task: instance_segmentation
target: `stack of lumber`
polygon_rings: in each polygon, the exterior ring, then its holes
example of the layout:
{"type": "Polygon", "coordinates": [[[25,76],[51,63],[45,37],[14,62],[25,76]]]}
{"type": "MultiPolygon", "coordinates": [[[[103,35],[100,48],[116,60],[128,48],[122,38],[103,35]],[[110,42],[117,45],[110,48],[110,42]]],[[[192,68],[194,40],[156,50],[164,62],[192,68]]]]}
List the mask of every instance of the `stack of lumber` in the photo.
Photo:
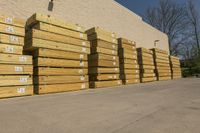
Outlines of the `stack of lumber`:
{"type": "Polygon", "coordinates": [[[171,69],[172,79],[177,79],[182,77],[181,67],[180,66],[180,62],[179,58],[174,56],[170,56],[169,59],[170,57],[170,61],[171,69]]]}
{"type": "Polygon", "coordinates": [[[155,69],[154,61],[153,56],[153,52],[151,50],[144,48],[137,48],[138,58],[138,62],[140,69],[140,79],[142,83],[148,82],[152,82],[156,80],[155,69]]]}
{"type": "Polygon", "coordinates": [[[121,85],[122,83],[120,79],[119,70],[119,65],[118,48],[118,44],[116,34],[109,32],[97,27],[98,28],[94,28],[90,29],[87,31],[86,32],[88,35],[88,39],[90,40],[91,44],[91,55],[89,55],[89,70],[90,88],[95,88],[108,87],[121,85]]]}
{"type": "Polygon", "coordinates": [[[169,57],[168,52],[160,49],[154,48],[150,50],[152,50],[153,51],[154,57],[155,70],[156,76],[158,81],[167,80],[171,80],[171,71],[169,57]]]}
{"type": "Polygon", "coordinates": [[[8,16],[2,15],[0,15],[0,98],[13,97],[19,96],[32,95],[33,94],[32,75],[33,71],[32,60],[32,56],[29,56],[23,55],[24,38],[25,32],[25,21],[20,19],[8,16]]]}
{"type": "Polygon", "coordinates": [[[40,94],[55,93],[80,90],[89,88],[88,77],[88,54],[90,54],[90,44],[87,40],[87,34],[84,33],[85,29],[78,25],[65,22],[52,17],[36,13],[28,19],[27,23],[26,40],[25,51],[32,54],[34,58],[34,90],[36,94],[40,94]]]}
{"type": "Polygon", "coordinates": [[[139,68],[137,60],[137,55],[136,44],[134,42],[124,38],[119,38],[118,40],[119,48],[119,52],[120,70],[120,78],[123,82],[123,84],[131,84],[138,83],[140,82],[139,73],[139,68]]]}

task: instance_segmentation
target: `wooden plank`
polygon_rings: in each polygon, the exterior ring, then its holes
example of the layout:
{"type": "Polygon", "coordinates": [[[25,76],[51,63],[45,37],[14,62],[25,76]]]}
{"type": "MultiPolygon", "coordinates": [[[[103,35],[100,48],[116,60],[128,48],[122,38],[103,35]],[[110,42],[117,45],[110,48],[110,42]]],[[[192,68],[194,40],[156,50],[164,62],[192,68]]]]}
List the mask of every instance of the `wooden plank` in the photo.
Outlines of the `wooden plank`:
{"type": "Polygon", "coordinates": [[[69,67],[82,68],[86,68],[88,67],[88,63],[85,61],[70,60],[62,59],[45,58],[44,58],[41,57],[34,59],[34,64],[35,68],[36,66],[40,66],[55,67],[67,67],[71,68],[69,67]]]}
{"type": "Polygon", "coordinates": [[[30,85],[34,82],[32,82],[32,77],[23,75],[21,75],[7,76],[8,75],[4,76],[0,75],[0,86],[15,86],[19,85],[20,86],[26,85],[30,85]]]}
{"type": "Polygon", "coordinates": [[[156,58],[153,59],[155,59],[155,63],[163,63],[170,64],[169,60],[164,60],[156,58]]]}
{"type": "Polygon", "coordinates": [[[156,73],[157,77],[163,77],[170,76],[171,78],[171,73],[157,73],[157,75],[156,73]]]}
{"type": "Polygon", "coordinates": [[[138,64],[137,60],[133,59],[125,59],[127,58],[123,59],[124,58],[120,59],[120,63],[129,64],[138,65],[138,64]]]}
{"type": "Polygon", "coordinates": [[[91,81],[90,84],[90,88],[98,88],[109,87],[118,86],[122,85],[122,81],[120,80],[113,80],[109,81],[91,81]]]}
{"type": "Polygon", "coordinates": [[[101,67],[109,67],[114,68],[112,67],[116,68],[114,67],[119,67],[119,62],[117,61],[101,60],[92,60],[94,61],[89,61],[88,64],[90,67],[98,67],[96,66],[101,67]]]}
{"type": "Polygon", "coordinates": [[[70,68],[57,68],[41,67],[37,67],[35,68],[34,69],[34,75],[45,75],[50,76],[54,75],[55,76],[70,75],[78,76],[81,75],[87,75],[88,73],[88,69],[84,69],[70,68]]]}
{"type": "Polygon", "coordinates": [[[120,79],[139,79],[140,78],[139,74],[133,74],[135,75],[131,74],[133,75],[129,74],[122,74],[121,76],[120,74],[120,79]]]}
{"type": "Polygon", "coordinates": [[[140,72],[143,73],[154,73],[154,70],[148,69],[140,69],[140,72]]]}
{"type": "Polygon", "coordinates": [[[90,47],[90,43],[89,41],[75,38],[63,35],[61,35],[54,33],[49,32],[35,29],[31,29],[28,33],[27,31],[26,39],[36,38],[46,40],[57,42],[59,42],[63,43],[76,45],[86,47],[90,47]]]}
{"type": "Polygon", "coordinates": [[[141,76],[142,78],[155,77],[157,75],[154,73],[142,73],[141,76]]]}
{"type": "Polygon", "coordinates": [[[12,35],[20,36],[24,37],[25,35],[25,29],[23,28],[14,26],[3,24],[0,23],[0,33],[2,33],[12,35]]]}
{"type": "Polygon", "coordinates": [[[112,80],[119,80],[120,78],[119,74],[93,74],[88,77],[90,77],[90,81],[99,81],[112,80]]]}
{"type": "Polygon", "coordinates": [[[68,44],[56,42],[50,41],[39,39],[34,38],[28,41],[27,42],[24,48],[25,48],[26,51],[33,51],[35,49],[40,48],[44,48],[56,50],[61,50],[65,51],[74,52],[81,53],[90,54],[90,48],[84,47],[68,44]]]}
{"type": "Polygon", "coordinates": [[[156,66],[157,66],[169,67],[170,69],[170,64],[162,63],[158,63],[157,61],[156,66]]]}
{"type": "Polygon", "coordinates": [[[95,34],[97,33],[90,35],[88,36],[88,40],[93,41],[94,40],[98,40],[96,39],[106,41],[114,44],[118,44],[117,40],[118,39],[114,38],[101,34],[95,34]]]}
{"type": "Polygon", "coordinates": [[[42,22],[57,26],[63,28],[72,30],[77,31],[84,33],[85,32],[85,28],[77,24],[69,23],[71,22],[66,22],[60,19],[57,19],[51,16],[43,14],[37,13],[33,14],[27,21],[27,25],[28,27],[32,27],[34,25],[39,22],[42,22]]]}
{"type": "Polygon", "coordinates": [[[137,50],[136,46],[134,46],[127,44],[124,43],[119,45],[122,45],[118,47],[121,48],[129,50],[133,50],[137,51],[137,50]]]}
{"type": "Polygon", "coordinates": [[[43,94],[54,93],[58,93],[72,91],[84,90],[89,88],[89,86],[88,82],[84,83],[77,83],[65,84],[61,84],[45,85],[35,85],[34,90],[35,93],[38,94],[43,94]]]}
{"type": "Polygon", "coordinates": [[[119,51],[119,53],[123,53],[135,55],[137,56],[137,51],[133,49],[126,49],[120,48],[119,51]]]}
{"type": "Polygon", "coordinates": [[[38,84],[42,85],[57,84],[62,84],[73,83],[77,83],[88,82],[88,76],[73,76],[69,75],[71,76],[34,76],[34,84],[36,85],[40,85],[38,84]]]}
{"type": "Polygon", "coordinates": [[[0,53],[11,54],[17,54],[22,55],[23,53],[23,46],[12,45],[6,44],[1,44],[0,42],[0,53]]]}
{"type": "Polygon", "coordinates": [[[172,79],[171,76],[167,76],[165,77],[157,77],[157,80],[160,81],[171,80],[172,79]]]}
{"type": "Polygon", "coordinates": [[[149,78],[141,78],[141,82],[143,83],[156,81],[157,79],[155,77],[151,77],[149,78]]]}
{"type": "Polygon", "coordinates": [[[94,27],[90,29],[85,32],[89,35],[95,34],[94,33],[98,34],[102,34],[113,38],[117,38],[117,37],[116,33],[107,31],[107,30],[97,27],[94,27]]]}
{"type": "Polygon", "coordinates": [[[133,69],[120,69],[120,73],[123,74],[136,74],[134,75],[139,74],[140,71],[137,69],[131,68],[133,69]]]}
{"type": "Polygon", "coordinates": [[[152,49],[151,50],[155,53],[159,53],[164,55],[168,55],[169,54],[168,51],[162,50],[163,49],[154,48],[152,49]]]}
{"type": "Polygon", "coordinates": [[[89,61],[100,60],[107,60],[112,61],[119,62],[119,57],[114,55],[113,56],[99,53],[97,53],[95,54],[89,55],[89,61]]]}
{"type": "Polygon", "coordinates": [[[155,66],[149,65],[140,65],[140,69],[149,69],[154,70],[155,68],[155,66]]]}
{"type": "Polygon", "coordinates": [[[20,64],[29,65],[30,64],[31,66],[32,62],[32,56],[24,55],[20,55],[8,54],[4,54],[0,53],[0,64],[20,64]]]}
{"type": "Polygon", "coordinates": [[[65,51],[55,50],[40,48],[36,50],[35,50],[33,55],[35,56],[33,57],[47,57],[51,58],[64,59],[78,60],[82,60],[86,61],[88,60],[88,56],[87,54],[83,54],[71,52],[65,51]]]}
{"type": "Polygon", "coordinates": [[[28,74],[32,75],[33,73],[33,66],[31,65],[9,65],[1,64],[0,67],[0,74],[3,75],[13,74],[13,75],[17,74],[30,75],[28,74]]]}
{"type": "Polygon", "coordinates": [[[89,74],[114,74],[119,73],[119,68],[108,68],[94,67],[90,67],[89,70],[89,74]]]}
{"type": "Polygon", "coordinates": [[[167,69],[168,70],[162,69],[157,69],[155,70],[159,73],[171,73],[171,70],[167,69]]]}
{"type": "Polygon", "coordinates": [[[11,44],[17,45],[24,46],[24,37],[21,37],[12,35],[2,34],[0,32],[0,43],[11,44]]]}
{"type": "Polygon", "coordinates": [[[123,80],[123,84],[127,85],[130,84],[136,84],[140,83],[140,80],[138,79],[126,79],[128,80],[123,80]]]}
{"type": "Polygon", "coordinates": [[[121,47],[124,47],[122,45],[124,44],[129,45],[135,47],[136,47],[136,43],[135,42],[125,38],[118,38],[119,47],[123,48],[121,47]]]}
{"type": "Polygon", "coordinates": [[[120,58],[131,59],[135,59],[136,60],[137,59],[137,55],[126,53],[125,53],[121,51],[119,51],[119,56],[120,58]]]}
{"type": "Polygon", "coordinates": [[[104,54],[117,56],[118,55],[118,51],[104,48],[98,47],[92,47],[91,50],[92,55],[93,54],[100,53],[104,54]]]}
{"type": "Polygon", "coordinates": [[[71,30],[56,26],[45,23],[40,22],[36,24],[36,26],[35,24],[33,28],[36,29],[45,31],[58,34],[61,35],[67,36],[75,38],[84,40],[88,40],[87,38],[87,34],[71,30]]]}
{"type": "Polygon", "coordinates": [[[3,98],[18,97],[22,96],[26,96],[33,95],[33,86],[29,85],[31,86],[14,86],[4,87],[0,87],[0,99],[3,98]]]}
{"type": "Polygon", "coordinates": [[[21,27],[25,27],[25,20],[11,16],[5,15],[0,14],[0,23],[11,25],[21,27]]]}
{"type": "Polygon", "coordinates": [[[139,65],[127,64],[121,64],[121,68],[124,69],[139,69],[139,65]]]}
{"type": "Polygon", "coordinates": [[[169,56],[171,60],[181,60],[177,57],[173,56],[169,56]]]}
{"type": "Polygon", "coordinates": [[[116,50],[117,52],[118,48],[118,45],[116,44],[101,40],[95,39],[97,40],[92,40],[91,43],[91,47],[99,47],[107,49],[116,50]]]}
{"type": "Polygon", "coordinates": [[[153,55],[153,51],[150,50],[142,47],[138,48],[137,47],[137,52],[140,53],[145,53],[153,55]]]}
{"type": "Polygon", "coordinates": [[[141,60],[140,61],[139,59],[138,64],[143,65],[149,65],[154,66],[155,65],[153,61],[151,59],[145,60],[147,59],[143,60],[145,59],[141,60]]]}

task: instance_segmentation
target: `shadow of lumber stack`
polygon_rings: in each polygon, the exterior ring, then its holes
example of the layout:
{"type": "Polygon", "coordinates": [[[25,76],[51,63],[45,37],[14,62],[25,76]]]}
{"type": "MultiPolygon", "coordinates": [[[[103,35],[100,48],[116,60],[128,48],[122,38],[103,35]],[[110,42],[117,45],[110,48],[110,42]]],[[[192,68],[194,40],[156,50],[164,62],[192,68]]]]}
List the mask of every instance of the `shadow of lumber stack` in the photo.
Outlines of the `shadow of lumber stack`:
{"type": "Polygon", "coordinates": [[[73,91],[78,90],[85,89],[89,88],[88,79],[88,54],[90,54],[90,44],[87,40],[87,35],[83,32],[85,32],[84,28],[78,25],[69,23],[56,19],[52,17],[36,13],[28,19],[27,23],[26,40],[25,51],[32,54],[34,58],[34,90],[36,94],[56,93],[68,91],[73,91]]]}
{"type": "Polygon", "coordinates": [[[32,95],[33,93],[32,77],[33,69],[32,60],[32,56],[23,55],[24,38],[25,34],[25,21],[17,18],[9,17],[11,16],[0,15],[0,98],[11,97],[19,96],[32,95]]]}
{"type": "Polygon", "coordinates": [[[138,62],[140,69],[140,79],[142,83],[149,82],[151,82],[156,81],[155,68],[155,66],[153,56],[153,52],[151,50],[144,48],[137,48],[138,58],[138,62]]]}
{"type": "Polygon", "coordinates": [[[180,65],[180,61],[178,57],[173,56],[169,56],[171,68],[172,79],[175,79],[182,78],[182,74],[180,65]]]}
{"type": "Polygon", "coordinates": [[[150,50],[154,51],[153,52],[154,58],[155,70],[156,76],[158,81],[167,80],[171,80],[171,71],[169,57],[168,52],[160,49],[154,48],[150,50]]]}
{"type": "Polygon", "coordinates": [[[92,28],[86,32],[88,35],[88,39],[90,40],[91,44],[91,55],[89,55],[89,70],[90,84],[90,88],[95,88],[108,87],[117,86],[122,84],[120,79],[119,70],[119,66],[118,47],[118,43],[116,38],[116,34],[109,32],[99,28],[92,28]]]}
{"type": "Polygon", "coordinates": [[[118,39],[119,49],[120,67],[120,77],[123,82],[123,84],[132,84],[139,83],[140,81],[139,72],[139,68],[137,60],[137,55],[136,44],[134,42],[124,38],[120,38],[118,39]]]}

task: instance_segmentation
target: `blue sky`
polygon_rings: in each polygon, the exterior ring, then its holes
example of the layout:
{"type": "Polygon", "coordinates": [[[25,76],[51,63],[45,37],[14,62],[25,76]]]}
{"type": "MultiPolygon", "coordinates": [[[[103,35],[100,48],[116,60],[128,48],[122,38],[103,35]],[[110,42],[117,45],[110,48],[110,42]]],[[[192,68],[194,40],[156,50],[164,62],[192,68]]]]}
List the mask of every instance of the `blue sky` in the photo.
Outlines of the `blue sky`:
{"type": "MultiPolygon", "coordinates": [[[[116,0],[117,2],[121,4],[127,8],[131,10],[137,14],[141,16],[143,16],[144,15],[147,8],[151,6],[154,6],[159,3],[157,2],[160,0],[116,0]]],[[[200,14],[200,0],[193,0],[195,3],[200,14]]],[[[177,2],[182,3],[186,2],[186,0],[176,0],[177,2]]]]}

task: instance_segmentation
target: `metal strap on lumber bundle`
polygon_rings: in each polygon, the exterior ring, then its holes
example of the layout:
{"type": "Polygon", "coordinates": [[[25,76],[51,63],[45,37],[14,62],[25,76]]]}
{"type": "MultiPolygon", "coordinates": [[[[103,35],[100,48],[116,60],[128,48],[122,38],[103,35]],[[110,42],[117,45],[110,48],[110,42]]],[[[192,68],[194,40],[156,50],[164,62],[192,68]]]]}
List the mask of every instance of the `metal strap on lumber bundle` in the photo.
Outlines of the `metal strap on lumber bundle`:
{"type": "Polygon", "coordinates": [[[28,28],[29,27],[30,27],[34,25],[39,22],[43,22],[49,24],[54,25],[59,27],[68,29],[81,32],[83,33],[85,32],[85,28],[77,24],[75,24],[63,21],[64,20],[57,19],[51,16],[38,13],[36,13],[30,17],[27,21],[28,28]]]}
{"type": "Polygon", "coordinates": [[[18,18],[16,18],[12,16],[4,15],[0,14],[0,23],[3,23],[4,24],[16,26],[24,28],[25,26],[25,20],[18,18]]]}

